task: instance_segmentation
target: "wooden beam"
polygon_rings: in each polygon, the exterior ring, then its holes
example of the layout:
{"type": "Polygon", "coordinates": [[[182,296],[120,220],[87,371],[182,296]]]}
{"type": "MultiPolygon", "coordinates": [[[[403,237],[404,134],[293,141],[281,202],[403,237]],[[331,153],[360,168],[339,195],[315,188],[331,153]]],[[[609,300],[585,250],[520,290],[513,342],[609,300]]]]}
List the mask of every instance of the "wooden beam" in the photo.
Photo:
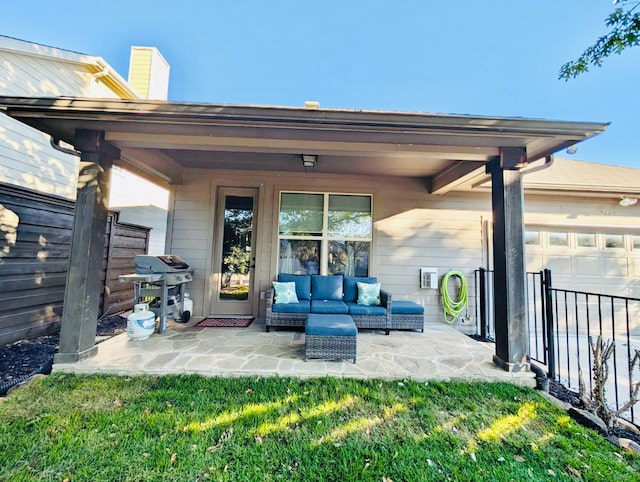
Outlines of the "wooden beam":
{"type": "Polygon", "coordinates": [[[527,165],[527,152],[526,148],[520,147],[502,147],[500,150],[500,167],[506,170],[521,169],[527,165]]]}
{"type": "Polygon", "coordinates": [[[427,179],[427,187],[430,194],[436,194],[441,195],[446,193],[467,182],[472,182],[475,178],[483,176],[485,171],[484,163],[461,161],[457,161],[452,164],[435,175],[427,179]]]}
{"type": "Polygon", "coordinates": [[[248,137],[234,137],[207,135],[158,134],[146,133],[116,132],[112,131],[107,134],[107,139],[122,149],[131,148],[174,149],[240,152],[272,152],[298,154],[305,152],[312,152],[319,155],[358,155],[395,156],[399,157],[420,155],[426,159],[454,159],[486,162],[487,158],[498,154],[498,149],[494,147],[460,146],[434,145],[413,143],[312,139],[248,137]]]}
{"type": "Polygon", "coordinates": [[[69,263],[64,301],[63,319],[60,334],[60,343],[58,352],[54,358],[55,363],[71,363],[94,355],[96,351],[95,340],[100,304],[101,279],[99,275],[102,269],[110,183],[110,170],[114,159],[118,157],[119,151],[105,141],[103,132],[96,131],[78,130],[74,145],[81,153],[81,159],[73,224],[72,247],[69,263]]]}
{"type": "Polygon", "coordinates": [[[524,228],[523,217],[524,207],[522,177],[519,170],[501,168],[501,161],[495,160],[488,165],[488,170],[492,176],[493,238],[494,290],[494,311],[496,352],[493,363],[509,371],[527,371],[531,368],[527,359],[529,338],[526,314],[526,288],[524,252],[524,228]]]}
{"type": "Polygon", "coordinates": [[[165,187],[171,184],[181,184],[183,180],[184,167],[160,150],[155,149],[127,148],[122,151],[118,164],[119,165],[150,181],[165,187]]]}

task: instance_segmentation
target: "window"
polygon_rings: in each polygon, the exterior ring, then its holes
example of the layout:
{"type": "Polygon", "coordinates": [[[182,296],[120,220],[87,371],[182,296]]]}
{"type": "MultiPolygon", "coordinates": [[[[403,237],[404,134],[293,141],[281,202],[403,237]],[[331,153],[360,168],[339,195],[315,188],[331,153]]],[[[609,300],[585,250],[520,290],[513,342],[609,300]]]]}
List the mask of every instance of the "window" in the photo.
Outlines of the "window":
{"type": "Polygon", "coordinates": [[[609,233],[604,235],[605,239],[605,248],[624,248],[624,238],[622,234],[613,234],[609,233]]]}
{"type": "Polygon", "coordinates": [[[549,232],[549,246],[568,246],[568,233],[564,232],[549,232]]]}
{"type": "Polygon", "coordinates": [[[576,243],[578,247],[596,247],[596,237],[594,233],[576,233],[576,243]]]}
{"type": "Polygon", "coordinates": [[[634,250],[639,249],[640,249],[640,235],[632,235],[632,239],[633,247],[634,250]]]}
{"type": "Polygon", "coordinates": [[[540,232],[537,230],[525,230],[525,245],[540,245],[540,232]]]}
{"type": "Polygon", "coordinates": [[[295,274],[342,274],[350,276],[367,276],[369,272],[369,260],[372,232],[372,200],[370,195],[358,195],[315,193],[300,193],[282,192],[280,199],[279,224],[279,272],[295,274]]]}

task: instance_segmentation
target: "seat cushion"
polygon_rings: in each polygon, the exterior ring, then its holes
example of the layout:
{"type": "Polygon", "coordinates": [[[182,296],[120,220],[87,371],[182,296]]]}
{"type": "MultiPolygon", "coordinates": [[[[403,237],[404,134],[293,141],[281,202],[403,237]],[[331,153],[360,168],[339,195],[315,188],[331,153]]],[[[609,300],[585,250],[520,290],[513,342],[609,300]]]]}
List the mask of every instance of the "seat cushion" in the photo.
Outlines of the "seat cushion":
{"type": "Polygon", "coordinates": [[[329,300],[311,300],[311,313],[338,314],[348,314],[348,308],[345,303],[341,301],[329,300]]]}
{"type": "Polygon", "coordinates": [[[358,294],[357,289],[357,282],[366,283],[377,283],[377,278],[373,277],[359,277],[346,276],[344,279],[344,302],[356,302],[358,294]]]}
{"type": "Polygon", "coordinates": [[[280,313],[310,313],[310,301],[306,300],[302,300],[297,303],[283,303],[285,304],[276,303],[272,305],[272,311],[280,313]]]}
{"type": "Polygon", "coordinates": [[[311,286],[311,277],[308,275],[300,275],[286,274],[280,273],[278,276],[278,282],[295,282],[296,288],[296,293],[298,300],[310,300],[311,286]]]}
{"type": "Polygon", "coordinates": [[[305,323],[305,334],[316,336],[357,336],[357,328],[351,316],[346,315],[309,314],[305,323]]]}
{"type": "Polygon", "coordinates": [[[387,312],[386,308],[382,306],[370,306],[358,304],[354,302],[346,302],[349,310],[349,314],[353,316],[385,316],[387,312]]]}
{"type": "Polygon", "coordinates": [[[343,275],[332,276],[312,275],[311,278],[311,300],[325,300],[342,301],[343,297],[343,275]]]}
{"type": "Polygon", "coordinates": [[[409,301],[393,300],[391,307],[392,313],[397,314],[424,314],[424,307],[412,301],[409,301]]]}

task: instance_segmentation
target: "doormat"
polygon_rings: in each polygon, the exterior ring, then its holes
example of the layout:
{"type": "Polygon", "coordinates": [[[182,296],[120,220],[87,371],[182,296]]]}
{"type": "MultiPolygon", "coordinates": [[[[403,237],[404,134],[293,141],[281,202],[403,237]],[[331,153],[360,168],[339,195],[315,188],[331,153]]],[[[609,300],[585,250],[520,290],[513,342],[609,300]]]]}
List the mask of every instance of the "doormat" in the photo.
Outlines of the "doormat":
{"type": "Polygon", "coordinates": [[[193,326],[198,327],[223,327],[244,328],[249,327],[254,320],[254,317],[244,318],[216,317],[214,318],[206,318],[201,321],[193,326]]]}

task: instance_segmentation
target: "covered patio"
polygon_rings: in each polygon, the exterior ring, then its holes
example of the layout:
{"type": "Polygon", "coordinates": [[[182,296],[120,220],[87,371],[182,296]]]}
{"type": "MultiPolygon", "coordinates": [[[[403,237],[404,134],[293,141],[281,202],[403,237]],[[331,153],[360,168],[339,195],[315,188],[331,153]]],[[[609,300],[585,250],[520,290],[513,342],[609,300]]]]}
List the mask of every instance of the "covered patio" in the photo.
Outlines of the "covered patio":
{"type": "Polygon", "coordinates": [[[383,331],[360,330],[357,340],[357,363],[342,361],[304,360],[304,332],[285,329],[265,333],[264,320],[258,319],[247,328],[199,328],[170,322],[165,335],[154,334],[146,340],[131,340],[123,333],[100,344],[96,356],[73,363],[56,363],[52,371],[63,373],[137,375],[192,374],[229,377],[248,376],[287,376],[303,378],[327,376],[393,380],[409,379],[419,381],[439,380],[446,381],[503,381],[526,386],[535,386],[534,374],[530,372],[511,372],[500,369],[493,362],[494,344],[476,341],[445,324],[426,324],[424,333],[412,331],[393,331],[386,337],[383,331]]]}
{"type": "MultiPolygon", "coordinates": [[[[384,377],[467,378],[472,377],[518,379],[521,375],[530,381],[525,285],[522,175],[552,163],[554,153],[603,132],[608,124],[517,118],[320,108],[316,103],[300,107],[245,106],[143,101],[0,97],[0,106],[8,115],[52,136],[53,143],[62,149],[61,141],[72,146],[81,160],[71,256],[67,278],[57,369],[124,372],[143,369],[152,373],[200,371],[212,374],[300,373],[384,377]],[[167,242],[167,251],[186,259],[195,270],[191,291],[198,319],[210,315],[262,315],[259,308],[263,295],[282,268],[279,253],[284,238],[279,221],[282,193],[312,193],[323,198],[320,219],[328,219],[332,195],[368,197],[368,227],[364,237],[339,234],[338,243],[364,243],[365,275],[377,277],[399,299],[413,299],[432,309],[424,335],[397,332],[387,339],[366,333],[358,337],[359,359],[356,365],[303,362],[300,352],[302,341],[294,332],[262,333],[260,323],[245,331],[218,332],[171,328],[164,336],[156,335],[142,348],[122,336],[97,347],[95,343],[100,285],[97,274],[101,266],[111,167],[115,163],[171,188],[167,242]],[[440,263],[443,270],[462,269],[469,272],[481,265],[494,268],[495,347],[482,346],[436,321],[437,288],[428,294],[418,282],[419,267],[440,263]],[[228,199],[249,200],[256,217],[247,246],[248,293],[241,303],[225,299],[221,290],[225,262],[223,228],[228,199]],[[491,181],[490,207],[471,188],[491,181]],[[482,234],[486,213],[493,217],[490,227],[482,234]]],[[[329,244],[334,241],[325,222],[311,238],[317,237],[321,276],[328,274],[329,244]]]]}

